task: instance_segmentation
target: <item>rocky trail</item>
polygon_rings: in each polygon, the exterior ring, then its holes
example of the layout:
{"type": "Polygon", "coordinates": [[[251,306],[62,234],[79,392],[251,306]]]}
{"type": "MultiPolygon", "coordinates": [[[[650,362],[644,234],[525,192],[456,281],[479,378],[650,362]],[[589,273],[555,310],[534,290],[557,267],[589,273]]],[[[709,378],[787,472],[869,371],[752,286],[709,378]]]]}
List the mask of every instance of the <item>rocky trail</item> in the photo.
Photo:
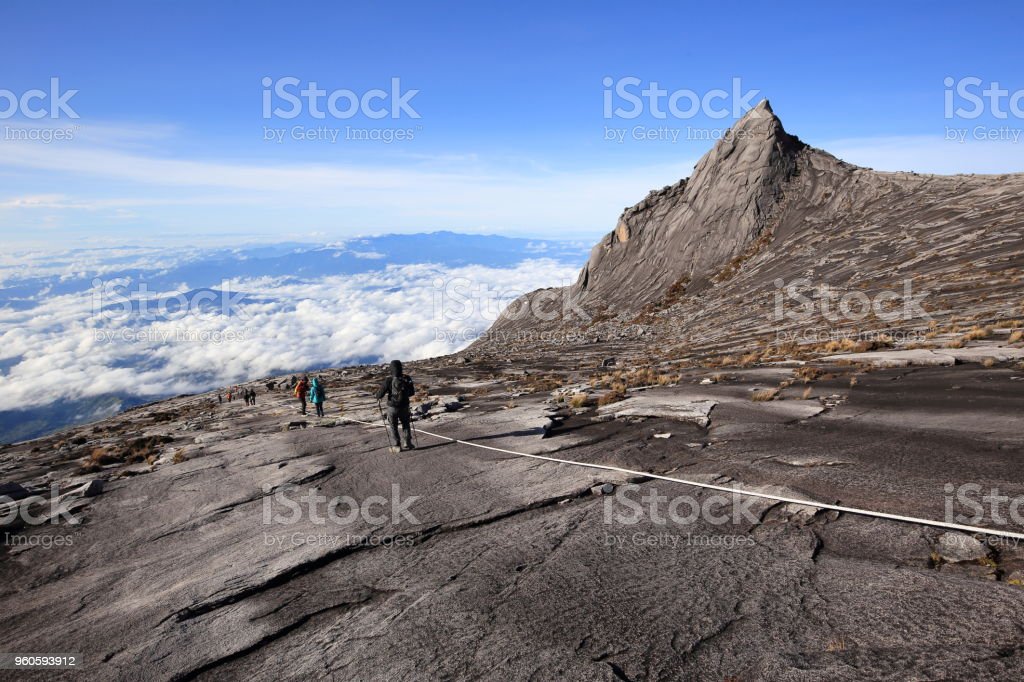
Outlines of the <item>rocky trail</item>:
{"type": "MultiPolygon", "coordinates": [[[[1022,666],[1024,550],[1009,538],[996,541],[909,524],[723,495],[689,486],[537,461],[419,436],[419,450],[391,455],[382,429],[348,422],[348,418],[377,422],[376,404],[367,394],[382,372],[374,367],[326,372],[329,398],[326,418],[302,417],[287,391],[260,389],[256,406],[217,404],[213,395],[187,396],[142,407],[105,422],[3,449],[4,481],[47,496],[52,483],[76,520],[5,528],[2,636],[10,651],[80,651],[91,679],[134,679],[141,669],[152,679],[417,679],[432,678],[531,679],[802,679],[1005,678],[1022,666]],[[97,463],[91,452],[143,438],[149,450],[144,459],[97,463]],[[308,506],[310,494],[345,500],[329,518],[326,502],[308,506]],[[43,536],[70,538],[64,546],[43,545],[43,536]],[[347,514],[371,499],[369,514],[347,514]],[[692,505],[713,511],[691,518],[692,505]]],[[[420,386],[417,425],[428,431],[502,448],[612,465],[941,520],[949,503],[946,483],[977,482],[1011,497],[1024,494],[1019,478],[1024,375],[1014,364],[889,367],[837,361],[715,370],[684,368],[600,406],[605,377],[626,373],[579,354],[576,370],[556,372],[521,365],[425,361],[409,368],[420,386]],[[770,401],[752,397],[765,389],[779,391],[770,401]]]]}

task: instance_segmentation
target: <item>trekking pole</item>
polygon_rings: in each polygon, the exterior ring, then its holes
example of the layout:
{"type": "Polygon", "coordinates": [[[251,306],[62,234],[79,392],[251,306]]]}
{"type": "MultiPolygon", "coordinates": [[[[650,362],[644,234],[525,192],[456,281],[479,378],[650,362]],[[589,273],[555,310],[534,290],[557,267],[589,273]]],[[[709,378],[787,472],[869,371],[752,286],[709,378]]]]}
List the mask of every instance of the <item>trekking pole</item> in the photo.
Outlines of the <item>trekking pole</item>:
{"type": "Polygon", "coordinates": [[[389,445],[389,450],[392,451],[397,446],[393,446],[390,431],[390,427],[382,409],[380,399],[378,399],[377,402],[378,406],[378,410],[385,428],[386,437],[388,441],[389,445]]]}

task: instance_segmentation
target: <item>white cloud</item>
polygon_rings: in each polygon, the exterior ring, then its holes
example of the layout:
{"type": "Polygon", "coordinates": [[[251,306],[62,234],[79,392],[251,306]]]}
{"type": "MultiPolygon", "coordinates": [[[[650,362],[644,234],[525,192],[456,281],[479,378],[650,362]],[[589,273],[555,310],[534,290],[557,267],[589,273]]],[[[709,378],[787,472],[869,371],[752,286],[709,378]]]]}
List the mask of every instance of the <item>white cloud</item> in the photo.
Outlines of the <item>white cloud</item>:
{"type": "Polygon", "coordinates": [[[576,268],[547,259],[525,261],[512,268],[473,266],[451,268],[428,264],[396,266],[365,274],[327,277],[311,281],[265,277],[233,281],[230,289],[245,292],[256,302],[244,304],[238,316],[190,314],[179,320],[125,322],[94,313],[92,292],[49,297],[27,312],[0,308],[0,360],[16,361],[0,378],[0,410],[50,404],[56,397],[77,398],[121,392],[146,397],[203,390],[264,376],[275,370],[344,364],[363,359],[414,359],[447,354],[463,346],[488,327],[501,304],[539,286],[557,286],[575,280],[576,268]],[[236,334],[239,340],[223,340],[227,334],[236,334]]]}
{"type": "Polygon", "coordinates": [[[151,221],[213,227],[211,208],[219,207],[265,229],[268,209],[282,213],[291,224],[276,229],[291,229],[302,223],[317,229],[351,234],[353,229],[385,230],[480,229],[541,235],[550,229],[597,235],[611,228],[620,210],[642,198],[651,187],[659,187],[689,174],[696,158],[680,158],[679,162],[557,171],[534,159],[482,158],[476,154],[386,154],[354,160],[319,162],[286,160],[287,154],[271,145],[260,149],[261,154],[234,161],[224,156],[190,157],[176,146],[173,127],[131,127],[120,140],[115,126],[97,126],[99,130],[71,141],[48,144],[24,141],[4,141],[0,147],[0,168],[18,173],[19,185],[39,188],[0,199],[0,226],[14,227],[39,220],[27,211],[60,210],[64,229],[74,229],[67,215],[75,210],[110,212],[87,219],[99,228],[125,221],[124,210],[151,221]],[[55,186],[80,188],[58,196],[48,189],[55,186]]]}

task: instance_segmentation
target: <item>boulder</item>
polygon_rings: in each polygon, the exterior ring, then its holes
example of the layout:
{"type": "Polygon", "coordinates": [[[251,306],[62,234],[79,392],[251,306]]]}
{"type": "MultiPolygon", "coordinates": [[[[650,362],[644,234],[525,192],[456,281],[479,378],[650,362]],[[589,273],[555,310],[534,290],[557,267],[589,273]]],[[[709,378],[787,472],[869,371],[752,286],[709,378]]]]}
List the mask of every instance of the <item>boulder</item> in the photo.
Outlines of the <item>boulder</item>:
{"type": "Polygon", "coordinates": [[[21,500],[34,494],[19,483],[10,482],[0,484],[0,498],[6,498],[13,501],[21,500]]]}
{"type": "Polygon", "coordinates": [[[542,426],[543,433],[542,434],[542,438],[548,437],[553,430],[562,424],[563,418],[559,416],[552,416],[554,415],[548,417],[546,421],[542,426]]]}
{"type": "Polygon", "coordinates": [[[710,423],[710,414],[717,402],[709,400],[687,400],[674,396],[647,393],[643,395],[631,397],[619,402],[599,407],[597,410],[598,416],[611,416],[616,419],[632,417],[663,417],[696,424],[705,429],[710,423]]]}
{"type": "Polygon", "coordinates": [[[986,558],[988,554],[988,549],[985,544],[970,535],[954,532],[946,532],[939,537],[936,549],[939,556],[944,560],[951,563],[974,561],[986,558]]]}
{"type": "Polygon", "coordinates": [[[105,481],[102,479],[95,479],[90,481],[81,487],[78,492],[83,497],[93,497],[99,495],[103,492],[105,481]]]}

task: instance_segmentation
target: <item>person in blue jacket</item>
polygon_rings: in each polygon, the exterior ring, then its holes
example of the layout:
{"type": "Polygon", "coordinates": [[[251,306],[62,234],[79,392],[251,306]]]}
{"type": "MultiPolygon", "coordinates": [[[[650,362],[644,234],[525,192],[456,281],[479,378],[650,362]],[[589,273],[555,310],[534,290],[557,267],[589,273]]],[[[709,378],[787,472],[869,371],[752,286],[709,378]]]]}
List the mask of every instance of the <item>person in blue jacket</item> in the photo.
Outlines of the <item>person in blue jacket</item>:
{"type": "Polygon", "coordinates": [[[313,379],[309,389],[309,401],[313,403],[315,407],[317,417],[324,417],[324,404],[326,396],[322,380],[319,376],[313,379]]]}

